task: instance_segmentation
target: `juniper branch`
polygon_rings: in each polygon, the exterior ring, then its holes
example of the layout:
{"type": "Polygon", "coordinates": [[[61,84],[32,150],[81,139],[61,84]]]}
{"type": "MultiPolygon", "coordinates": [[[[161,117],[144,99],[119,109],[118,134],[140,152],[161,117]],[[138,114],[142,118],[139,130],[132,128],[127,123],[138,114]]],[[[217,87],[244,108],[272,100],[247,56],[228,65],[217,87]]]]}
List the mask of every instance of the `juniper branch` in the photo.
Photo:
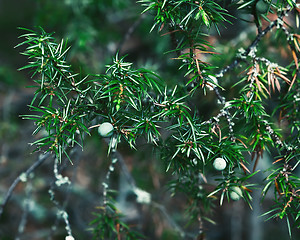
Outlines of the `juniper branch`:
{"type": "Polygon", "coordinates": [[[239,57],[235,58],[231,64],[225,67],[219,71],[216,75],[217,78],[222,77],[223,77],[223,75],[234,68],[240,63],[243,58],[244,57],[248,56],[251,51],[256,47],[263,37],[281,22],[283,22],[282,21],[284,14],[283,12],[277,19],[270,23],[270,25],[260,32],[244,52],[239,57]]]}

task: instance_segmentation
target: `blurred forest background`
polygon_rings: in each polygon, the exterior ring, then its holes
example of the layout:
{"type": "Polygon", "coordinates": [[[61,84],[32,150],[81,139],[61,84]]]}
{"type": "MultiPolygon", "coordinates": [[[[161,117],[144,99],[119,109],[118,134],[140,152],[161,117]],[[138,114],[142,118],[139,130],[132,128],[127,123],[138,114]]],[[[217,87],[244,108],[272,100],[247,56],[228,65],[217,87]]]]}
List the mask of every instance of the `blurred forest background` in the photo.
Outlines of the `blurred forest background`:
{"type": "MultiPolygon", "coordinates": [[[[175,85],[180,77],[177,64],[172,58],[172,54],[165,54],[169,49],[170,39],[155,30],[150,33],[153,16],[140,14],[144,9],[134,0],[0,0],[0,170],[0,202],[14,179],[37,159],[37,154],[31,154],[32,149],[28,143],[35,141],[32,135],[34,129],[33,122],[20,119],[20,115],[28,113],[28,105],[32,98],[34,89],[25,87],[32,85],[29,72],[16,70],[27,63],[26,57],[20,55],[22,48],[14,48],[20,41],[19,37],[24,32],[17,27],[32,28],[40,25],[48,32],[54,32],[58,39],[64,38],[71,47],[68,58],[75,72],[79,72],[83,75],[101,73],[105,72],[105,65],[111,62],[117,51],[121,55],[128,55],[126,60],[133,62],[135,66],[148,68],[156,72],[171,85],[175,85]]],[[[178,194],[175,198],[171,197],[165,184],[173,178],[169,173],[165,173],[165,165],[151,150],[140,143],[139,151],[135,152],[126,146],[121,146],[119,150],[138,187],[151,193],[153,199],[165,208],[152,208],[148,206],[128,206],[143,212],[143,215],[132,216],[139,220],[139,229],[152,239],[179,239],[176,226],[188,231],[192,226],[184,227],[186,220],[184,209],[186,202],[185,196],[178,194]]],[[[52,162],[50,158],[35,173],[31,185],[19,184],[15,191],[0,220],[0,240],[16,239],[31,240],[46,239],[53,233],[53,239],[65,239],[64,223],[58,223],[57,231],[51,232],[50,228],[56,221],[55,207],[49,199],[48,189],[52,181],[52,162]],[[24,206],[31,206],[24,234],[18,236],[24,206]],[[26,204],[26,198],[30,194],[30,204],[26,204]]],[[[86,140],[84,151],[72,157],[74,166],[65,160],[65,173],[74,181],[71,189],[61,189],[61,191],[70,191],[67,209],[70,216],[70,221],[75,239],[92,239],[88,224],[93,218],[92,213],[101,202],[101,185],[108,167],[106,143],[95,133],[86,140]]],[[[264,222],[265,217],[258,217],[269,208],[268,198],[261,204],[259,188],[253,195],[253,211],[242,201],[226,203],[221,208],[216,201],[212,218],[217,224],[205,223],[207,239],[218,240],[263,240],[280,240],[288,238],[287,227],[283,222],[272,220],[264,222]]],[[[256,33],[249,24],[238,19],[227,29],[221,29],[222,36],[215,35],[210,40],[219,52],[227,53],[227,59],[220,59],[218,64],[224,66],[230,63],[235,53],[231,52],[232,47],[246,46],[256,33]]],[[[214,111],[214,103],[209,102],[209,94],[204,103],[199,95],[196,102],[204,117],[214,111]]],[[[113,186],[117,189],[121,177],[116,170],[113,176],[114,181],[113,186]]],[[[295,231],[293,239],[300,239],[300,233],[295,231]]],[[[262,173],[255,176],[261,179],[265,177],[262,173]]],[[[283,62],[284,57],[276,56],[283,62]]],[[[230,1],[222,1],[226,5],[230,1]]]]}

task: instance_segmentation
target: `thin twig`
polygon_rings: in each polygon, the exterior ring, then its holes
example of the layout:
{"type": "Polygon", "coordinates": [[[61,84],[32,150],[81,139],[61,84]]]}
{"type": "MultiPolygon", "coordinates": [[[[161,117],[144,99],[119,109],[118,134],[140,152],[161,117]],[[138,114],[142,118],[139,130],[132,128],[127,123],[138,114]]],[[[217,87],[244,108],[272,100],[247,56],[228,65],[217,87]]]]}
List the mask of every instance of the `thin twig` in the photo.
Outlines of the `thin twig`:
{"type": "Polygon", "coordinates": [[[232,63],[221,70],[216,75],[217,78],[222,77],[225,73],[234,68],[238,65],[243,58],[244,57],[246,57],[257,45],[264,36],[275,27],[276,27],[278,23],[282,21],[283,15],[284,17],[285,12],[283,12],[277,19],[270,23],[270,25],[260,32],[249,46],[239,57],[235,58],[233,62],[232,63]]]}
{"type": "MultiPolygon", "coordinates": [[[[118,164],[126,179],[129,184],[134,188],[136,187],[136,183],[134,179],[130,173],[124,159],[119,151],[118,152],[116,148],[114,154],[115,154],[117,159],[118,159],[118,164]]],[[[108,138],[104,138],[105,142],[109,145],[109,140],[108,138]]]]}
{"type": "MultiPolygon", "coordinates": [[[[103,204],[106,208],[108,202],[107,197],[107,195],[109,187],[110,177],[113,172],[115,169],[115,165],[118,161],[118,159],[116,155],[117,141],[117,136],[115,135],[113,135],[109,143],[109,149],[111,149],[110,157],[111,159],[111,163],[108,170],[106,174],[105,180],[102,182],[103,190],[103,204]]],[[[107,143],[107,139],[105,139],[106,141],[107,143]]]]}
{"type": "Polygon", "coordinates": [[[118,45],[117,50],[116,48],[117,53],[116,51],[115,55],[119,52],[121,52],[122,48],[124,45],[126,41],[128,41],[136,29],[140,24],[145,17],[147,15],[144,13],[145,14],[141,14],[138,19],[134,22],[130,28],[129,28],[124,37],[118,45]]]}
{"type": "Polygon", "coordinates": [[[168,222],[181,237],[186,239],[190,238],[194,239],[196,235],[188,233],[183,230],[182,227],[177,224],[168,213],[164,205],[157,203],[152,201],[152,206],[160,210],[162,214],[163,214],[165,218],[168,222]]]}
{"type": "MultiPolygon", "coordinates": [[[[73,148],[72,148],[70,153],[70,157],[73,156],[72,159],[76,158],[75,159],[74,163],[74,171],[72,177],[73,179],[75,176],[75,171],[77,170],[79,163],[78,165],[80,154],[81,153],[77,150],[79,149],[78,145],[73,148]],[[76,161],[77,163],[77,164],[75,163],[76,161]]],[[[66,193],[64,202],[61,204],[61,208],[59,207],[59,203],[56,201],[55,203],[59,210],[66,211],[66,208],[69,202],[71,193],[71,185],[70,185],[65,192],[66,193]]],[[[48,240],[51,240],[56,230],[59,223],[60,217],[59,215],[56,215],[56,218],[54,223],[51,228],[51,230],[48,236],[48,240]]],[[[64,161],[64,164],[59,168],[58,173],[61,174],[67,166],[67,162],[69,161],[64,161]]],[[[54,192],[54,189],[56,185],[55,182],[56,182],[56,178],[54,179],[50,185],[50,191],[54,192]]],[[[70,180],[71,183],[74,183],[72,182],[74,181],[70,180]]]]}
{"type": "Polygon", "coordinates": [[[26,178],[37,168],[50,156],[50,155],[49,151],[48,153],[39,155],[39,159],[35,162],[24,172],[19,175],[14,181],[11,185],[5,196],[3,201],[1,205],[0,206],[0,218],[1,218],[4,208],[12,195],[13,192],[16,187],[21,180],[22,182],[22,176],[25,176],[26,178]]]}
{"type": "MultiPolygon", "coordinates": [[[[106,176],[106,183],[104,182],[105,187],[108,187],[108,183],[109,177],[114,168],[114,165],[117,161],[125,177],[127,182],[131,185],[132,188],[136,188],[136,183],[134,179],[130,173],[126,164],[121,154],[113,147],[112,150],[113,148],[111,159],[112,157],[112,162],[110,166],[110,168],[106,176]]],[[[188,237],[194,239],[195,236],[191,234],[185,232],[171,217],[168,213],[166,209],[163,205],[153,201],[151,201],[151,205],[156,208],[160,210],[163,215],[170,225],[183,237],[188,237]]],[[[103,192],[104,198],[104,206],[106,203],[106,196],[105,189],[106,191],[108,190],[104,188],[104,194],[103,192]]],[[[107,144],[110,144],[110,139],[106,138],[104,139],[107,144]]]]}
{"type": "MultiPolygon", "coordinates": [[[[253,52],[258,44],[262,38],[263,37],[276,26],[280,23],[281,23],[284,16],[286,12],[285,11],[281,13],[281,14],[275,21],[271,22],[271,24],[262,31],[259,31],[258,35],[256,37],[253,41],[248,47],[239,57],[235,58],[233,62],[232,63],[221,70],[216,75],[217,78],[223,77],[224,74],[237,66],[246,57],[253,52]]],[[[233,127],[232,129],[233,123],[232,125],[231,115],[228,110],[229,109],[224,109],[224,114],[229,125],[229,132],[233,134],[233,127]]],[[[215,86],[214,89],[216,95],[220,103],[223,105],[226,103],[226,98],[221,95],[219,87],[215,86]]],[[[235,138],[231,139],[234,140],[234,139],[235,138]]]]}
{"type": "Polygon", "coordinates": [[[31,179],[30,179],[27,184],[25,189],[26,195],[26,197],[24,201],[23,213],[18,227],[18,232],[16,238],[15,236],[15,240],[20,240],[22,235],[23,234],[27,223],[29,212],[31,209],[31,205],[33,201],[32,196],[32,192],[33,188],[31,179]]]}

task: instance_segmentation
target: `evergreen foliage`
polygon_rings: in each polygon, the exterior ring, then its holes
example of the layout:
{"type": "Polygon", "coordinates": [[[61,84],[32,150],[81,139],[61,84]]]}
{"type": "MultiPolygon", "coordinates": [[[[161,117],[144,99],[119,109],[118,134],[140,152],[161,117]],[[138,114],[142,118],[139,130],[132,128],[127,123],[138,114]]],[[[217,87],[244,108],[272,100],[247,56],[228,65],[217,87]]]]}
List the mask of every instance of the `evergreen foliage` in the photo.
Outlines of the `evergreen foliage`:
{"type": "MultiPolygon", "coordinates": [[[[290,0],[267,1],[263,0],[240,1],[140,0],[139,4],[144,8],[143,14],[150,14],[154,22],[150,30],[169,37],[170,45],[165,51],[174,61],[179,63],[177,84],[171,84],[158,73],[145,68],[137,68],[117,52],[103,74],[92,74],[83,77],[80,73],[74,73],[67,57],[70,48],[65,40],[57,41],[53,34],[49,34],[42,27],[36,30],[20,29],[27,32],[20,37],[24,40],[16,47],[27,46],[23,54],[28,57],[30,63],[20,69],[32,72],[36,90],[29,108],[33,113],[22,117],[33,121],[36,126],[34,133],[39,138],[32,143],[41,154],[54,154],[56,164],[64,162],[66,157],[72,163],[72,149],[78,151],[77,145],[84,149],[84,141],[92,134],[97,134],[92,129],[106,122],[113,124],[113,135],[106,138],[111,164],[106,171],[106,177],[103,183],[103,203],[95,214],[95,220],[90,223],[94,239],[143,239],[142,235],[127,224],[115,201],[116,194],[110,186],[110,179],[117,163],[124,164],[118,156],[118,146],[124,143],[139,152],[140,143],[147,142],[149,148],[154,149],[158,160],[164,163],[166,174],[173,174],[168,186],[172,194],[184,193],[188,203],[186,207],[190,222],[197,222],[198,228],[191,234],[181,230],[177,231],[182,239],[205,239],[203,221],[214,222],[211,212],[226,200],[230,201],[242,198],[251,208],[252,192],[257,186],[262,186],[262,199],[270,192],[273,196],[274,206],[264,214],[270,219],[275,218],[285,219],[292,238],[292,230],[300,227],[299,190],[300,180],[298,166],[300,161],[299,142],[299,55],[300,51],[299,18],[300,5],[290,0]],[[230,48],[230,53],[220,51],[221,41],[215,46],[210,36],[221,37],[238,17],[239,12],[252,15],[257,35],[250,35],[247,44],[237,43],[237,49],[230,48]],[[263,46],[272,40],[289,54],[288,61],[277,61],[280,52],[271,53],[263,46]],[[197,101],[211,101],[214,109],[203,115],[197,101]],[[269,155],[273,163],[266,169],[259,169],[258,163],[265,160],[263,154],[269,155]],[[226,161],[226,166],[217,172],[213,163],[218,157],[226,161]],[[252,178],[261,171],[267,171],[267,177],[261,182],[253,182],[252,178]],[[285,21],[289,17],[296,18],[295,23],[289,24],[285,21]],[[233,8],[237,17],[232,16],[233,8]]],[[[136,200],[144,204],[156,205],[153,199],[141,198],[145,192],[135,190],[136,200]]],[[[58,173],[54,176],[64,184],[69,182],[58,173]]],[[[137,189],[130,176],[132,188],[137,189]]],[[[65,223],[70,226],[66,216],[65,223]]],[[[71,230],[67,235],[72,236],[71,230]]]]}

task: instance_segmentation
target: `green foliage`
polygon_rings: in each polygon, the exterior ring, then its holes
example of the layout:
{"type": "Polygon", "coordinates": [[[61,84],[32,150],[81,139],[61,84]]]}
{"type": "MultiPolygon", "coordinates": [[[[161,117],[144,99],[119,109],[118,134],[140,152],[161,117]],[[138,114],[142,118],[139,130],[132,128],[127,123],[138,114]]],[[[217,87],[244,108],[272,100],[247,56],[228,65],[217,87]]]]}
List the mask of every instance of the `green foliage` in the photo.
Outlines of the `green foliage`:
{"type": "Polygon", "coordinates": [[[32,73],[32,77],[38,77],[35,79],[36,85],[33,87],[37,88],[35,95],[31,103],[30,108],[38,114],[34,115],[26,115],[24,118],[33,120],[37,127],[33,134],[38,134],[42,129],[46,134],[32,144],[37,145],[39,150],[55,152],[60,161],[63,154],[67,155],[67,147],[75,144],[80,144],[77,140],[79,136],[82,142],[84,133],[89,133],[86,125],[87,113],[85,107],[87,105],[86,96],[89,87],[84,84],[85,79],[75,81],[76,73],[75,75],[70,71],[70,67],[66,62],[66,56],[68,49],[63,40],[60,44],[55,43],[55,39],[51,35],[46,33],[42,28],[40,33],[29,30],[30,33],[22,35],[26,40],[17,47],[27,44],[28,46],[23,54],[29,57],[30,63],[19,70],[31,69],[32,73]],[[38,103],[34,107],[36,100],[38,103]]]}
{"type": "Polygon", "coordinates": [[[224,21],[229,21],[224,17],[229,15],[226,10],[219,5],[216,1],[189,1],[185,0],[175,1],[157,1],[141,0],[140,2],[145,8],[144,12],[152,10],[156,11],[156,15],[154,19],[155,22],[152,29],[157,26],[161,31],[165,23],[169,23],[175,27],[181,27],[183,31],[192,30],[195,26],[195,21],[199,24],[198,29],[203,25],[210,28],[211,24],[215,25],[224,21]]]}
{"type": "Polygon", "coordinates": [[[118,132],[118,138],[122,137],[133,147],[136,138],[145,134],[147,135],[148,141],[155,143],[159,135],[156,124],[158,121],[156,114],[153,110],[154,101],[153,96],[161,92],[161,83],[155,74],[148,70],[144,69],[132,70],[132,64],[124,61],[124,58],[119,59],[118,56],[114,60],[113,64],[107,67],[106,74],[96,75],[93,81],[96,87],[93,89],[94,93],[92,98],[97,104],[95,106],[98,113],[108,118],[109,121],[113,123],[118,132]]]}
{"type": "Polygon", "coordinates": [[[94,213],[95,217],[95,218],[91,223],[90,221],[90,225],[96,225],[93,229],[93,239],[113,239],[117,240],[122,239],[128,240],[141,239],[145,239],[142,235],[137,232],[133,230],[121,220],[123,216],[118,211],[113,204],[108,204],[107,208],[99,207],[100,212],[94,213]]]}
{"type": "Polygon", "coordinates": [[[161,31],[167,28],[167,34],[171,36],[172,48],[169,52],[175,52],[178,59],[182,61],[182,66],[179,68],[188,68],[185,72],[185,76],[192,76],[186,84],[192,86],[193,91],[204,86],[214,86],[215,84],[210,76],[214,75],[209,72],[213,67],[208,63],[200,60],[199,55],[202,54],[216,54],[212,51],[208,51],[209,48],[214,48],[205,39],[206,34],[203,28],[204,25],[209,30],[212,24],[219,33],[218,25],[224,22],[229,22],[228,17],[232,17],[227,12],[227,10],[223,8],[215,1],[188,1],[185,0],[181,1],[140,1],[146,8],[144,12],[150,11],[156,13],[154,20],[155,22],[152,28],[158,27],[158,30],[161,31]]]}
{"type": "MultiPolygon", "coordinates": [[[[125,142],[132,148],[138,148],[138,142],[145,138],[149,145],[158,149],[160,153],[160,160],[164,160],[166,170],[172,173],[174,180],[168,184],[174,196],[179,192],[185,193],[189,203],[187,207],[190,218],[195,221],[205,220],[213,222],[210,215],[215,199],[220,198],[221,205],[226,197],[230,201],[230,193],[238,187],[242,192],[242,198],[251,206],[251,192],[257,186],[251,182],[252,177],[260,172],[256,170],[264,152],[269,154],[273,164],[266,170],[268,175],[261,185],[263,195],[273,189],[275,205],[266,214],[271,214],[270,218],[286,218],[290,232],[292,227],[299,228],[299,189],[300,181],[296,171],[300,162],[299,143],[299,66],[298,66],[300,38],[293,28],[284,24],[283,18],[297,7],[293,1],[231,1],[231,5],[238,11],[242,11],[252,15],[257,28],[257,35],[246,48],[240,50],[229,66],[214,66],[209,63],[219,60],[213,45],[208,38],[212,25],[220,35],[219,27],[228,23],[231,16],[225,8],[221,7],[221,1],[158,1],[139,0],[145,8],[144,12],[151,12],[154,17],[152,30],[158,27],[158,31],[170,36],[170,48],[165,50],[181,63],[179,73],[183,72],[181,82],[176,83],[174,87],[167,86],[166,81],[152,71],[142,68],[135,69],[133,65],[117,54],[111,64],[106,66],[105,74],[95,74],[85,77],[73,73],[67,59],[68,47],[65,41],[57,43],[52,34],[48,34],[41,28],[37,31],[22,29],[30,32],[20,36],[26,39],[17,46],[27,45],[23,54],[28,56],[29,64],[20,69],[31,69],[37,91],[29,108],[36,113],[23,117],[35,121],[36,127],[34,134],[39,137],[33,144],[37,146],[37,150],[55,153],[57,158],[62,162],[62,156],[66,155],[75,144],[83,145],[84,140],[90,133],[90,129],[104,122],[110,122],[114,127],[114,133],[110,140],[109,153],[113,162],[107,173],[107,181],[114,168],[114,155],[118,144],[125,142]],[[287,64],[274,63],[264,51],[260,49],[266,35],[276,27],[276,37],[283,36],[289,46],[290,57],[287,64]],[[203,99],[211,97],[210,90],[214,93],[215,110],[205,119],[195,103],[200,92],[203,99]],[[217,173],[213,168],[213,161],[220,156],[228,165],[223,171],[217,173]],[[277,20],[268,20],[268,26],[262,30],[262,20],[268,18],[268,13],[277,14],[277,20]],[[228,88],[222,78],[229,79],[232,87],[228,88]],[[212,182],[217,186],[213,191],[206,186],[212,182]],[[238,67],[239,73],[238,77],[235,71],[238,67]],[[208,60],[202,60],[208,54],[208,60]]],[[[111,200],[105,202],[91,225],[96,225],[93,231],[94,239],[140,239],[139,235],[131,230],[122,219],[122,215],[111,200]]],[[[198,229],[201,237],[203,229],[198,229]]],[[[109,185],[104,185],[105,192],[109,185]]]]}

